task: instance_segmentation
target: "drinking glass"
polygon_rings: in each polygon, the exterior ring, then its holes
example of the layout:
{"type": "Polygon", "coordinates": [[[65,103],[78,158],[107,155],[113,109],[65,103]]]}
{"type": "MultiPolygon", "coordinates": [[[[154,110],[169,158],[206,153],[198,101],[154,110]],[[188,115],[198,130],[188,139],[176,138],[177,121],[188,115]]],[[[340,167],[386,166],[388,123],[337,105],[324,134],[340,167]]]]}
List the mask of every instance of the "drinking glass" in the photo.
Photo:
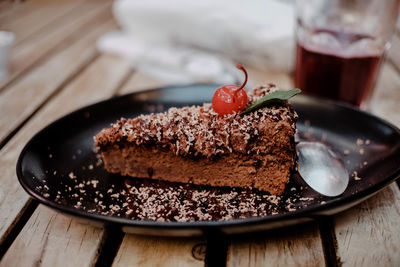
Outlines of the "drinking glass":
{"type": "Polygon", "coordinates": [[[348,103],[362,108],[366,107],[376,82],[380,67],[384,58],[385,52],[390,46],[389,41],[394,31],[400,4],[400,0],[298,0],[296,4],[297,11],[296,46],[296,58],[295,85],[303,90],[305,94],[320,96],[348,103]]]}

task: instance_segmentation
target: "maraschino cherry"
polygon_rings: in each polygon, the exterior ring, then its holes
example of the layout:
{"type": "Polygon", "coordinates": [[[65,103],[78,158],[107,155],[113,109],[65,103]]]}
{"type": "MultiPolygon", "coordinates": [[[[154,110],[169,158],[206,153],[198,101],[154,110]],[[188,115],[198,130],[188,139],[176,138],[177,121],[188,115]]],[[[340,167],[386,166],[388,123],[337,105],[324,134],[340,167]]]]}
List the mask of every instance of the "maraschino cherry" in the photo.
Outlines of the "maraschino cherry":
{"type": "Polygon", "coordinates": [[[212,107],[215,112],[222,116],[228,114],[238,113],[246,108],[247,103],[248,99],[247,94],[244,89],[243,89],[247,82],[247,72],[241,64],[237,64],[237,68],[243,71],[245,75],[245,79],[243,83],[240,87],[237,85],[225,85],[217,89],[213,96],[212,101],[212,107]]]}

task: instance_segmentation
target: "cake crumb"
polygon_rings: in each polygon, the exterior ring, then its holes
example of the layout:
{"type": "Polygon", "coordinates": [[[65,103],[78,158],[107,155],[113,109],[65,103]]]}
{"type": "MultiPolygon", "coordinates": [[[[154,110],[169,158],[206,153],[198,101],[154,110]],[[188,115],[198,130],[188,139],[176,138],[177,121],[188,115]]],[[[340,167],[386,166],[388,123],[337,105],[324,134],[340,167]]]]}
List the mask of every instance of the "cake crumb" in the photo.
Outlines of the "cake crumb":
{"type": "Polygon", "coordinates": [[[128,209],[125,213],[127,215],[129,215],[133,213],[133,210],[132,209],[128,209]]]}
{"type": "Polygon", "coordinates": [[[354,179],[354,180],[359,181],[357,180],[361,180],[361,179],[358,175],[357,171],[353,171],[352,175],[354,179]]]}
{"type": "Polygon", "coordinates": [[[74,174],[73,172],[70,172],[68,175],[70,179],[76,179],[77,178],[74,174]]]}
{"type": "MultiPolygon", "coordinates": [[[[291,196],[276,196],[250,188],[241,189],[235,188],[226,191],[218,189],[193,189],[191,185],[184,184],[177,186],[159,186],[159,182],[137,182],[132,185],[130,179],[123,185],[108,184],[105,188],[102,180],[94,178],[83,178],[71,171],[65,176],[60,174],[61,184],[65,189],[57,192],[53,199],[58,203],[64,203],[69,200],[74,208],[97,214],[129,218],[135,220],[170,221],[186,222],[197,221],[209,221],[214,220],[219,221],[255,217],[261,217],[294,211],[311,205],[315,199],[307,197],[300,197],[301,192],[300,187],[288,186],[287,192],[291,196]],[[102,192],[108,192],[104,200],[102,192]],[[62,179],[66,179],[65,184],[62,179]]],[[[51,189],[46,185],[42,185],[36,189],[41,190],[44,197],[49,198],[53,197],[45,191],[51,189]]]]}
{"type": "Polygon", "coordinates": [[[98,180],[91,180],[91,184],[93,185],[93,188],[96,188],[99,182],[98,180]]]}
{"type": "Polygon", "coordinates": [[[303,201],[312,201],[315,199],[311,197],[302,197],[298,200],[303,201]]]}

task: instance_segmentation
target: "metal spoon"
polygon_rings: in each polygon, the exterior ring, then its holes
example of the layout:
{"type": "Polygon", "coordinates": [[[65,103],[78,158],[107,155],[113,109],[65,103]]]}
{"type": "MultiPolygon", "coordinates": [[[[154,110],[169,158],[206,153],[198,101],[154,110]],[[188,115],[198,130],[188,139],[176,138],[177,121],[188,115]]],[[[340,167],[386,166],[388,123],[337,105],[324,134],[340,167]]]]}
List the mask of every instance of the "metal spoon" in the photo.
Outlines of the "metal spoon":
{"type": "Polygon", "coordinates": [[[349,174],[345,167],[343,162],[338,155],[322,143],[316,142],[299,142],[296,146],[298,157],[298,165],[299,163],[298,171],[305,182],[314,190],[323,195],[333,197],[342,194],[348,186],[349,178],[349,174]]]}

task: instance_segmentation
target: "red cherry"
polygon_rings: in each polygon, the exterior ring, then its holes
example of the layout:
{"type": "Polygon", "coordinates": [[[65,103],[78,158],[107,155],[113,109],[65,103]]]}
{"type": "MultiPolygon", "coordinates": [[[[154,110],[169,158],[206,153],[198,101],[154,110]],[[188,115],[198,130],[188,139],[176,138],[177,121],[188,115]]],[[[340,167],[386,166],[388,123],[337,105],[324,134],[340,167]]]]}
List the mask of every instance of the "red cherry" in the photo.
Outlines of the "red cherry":
{"type": "Polygon", "coordinates": [[[245,75],[245,79],[243,83],[240,87],[236,85],[226,85],[221,87],[217,89],[213,96],[212,101],[212,107],[217,114],[222,115],[237,113],[245,109],[247,104],[248,97],[246,92],[243,88],[247,82],[247,72],[241,64],[237,64],[237,68],[243,71],[245,75]]]}

